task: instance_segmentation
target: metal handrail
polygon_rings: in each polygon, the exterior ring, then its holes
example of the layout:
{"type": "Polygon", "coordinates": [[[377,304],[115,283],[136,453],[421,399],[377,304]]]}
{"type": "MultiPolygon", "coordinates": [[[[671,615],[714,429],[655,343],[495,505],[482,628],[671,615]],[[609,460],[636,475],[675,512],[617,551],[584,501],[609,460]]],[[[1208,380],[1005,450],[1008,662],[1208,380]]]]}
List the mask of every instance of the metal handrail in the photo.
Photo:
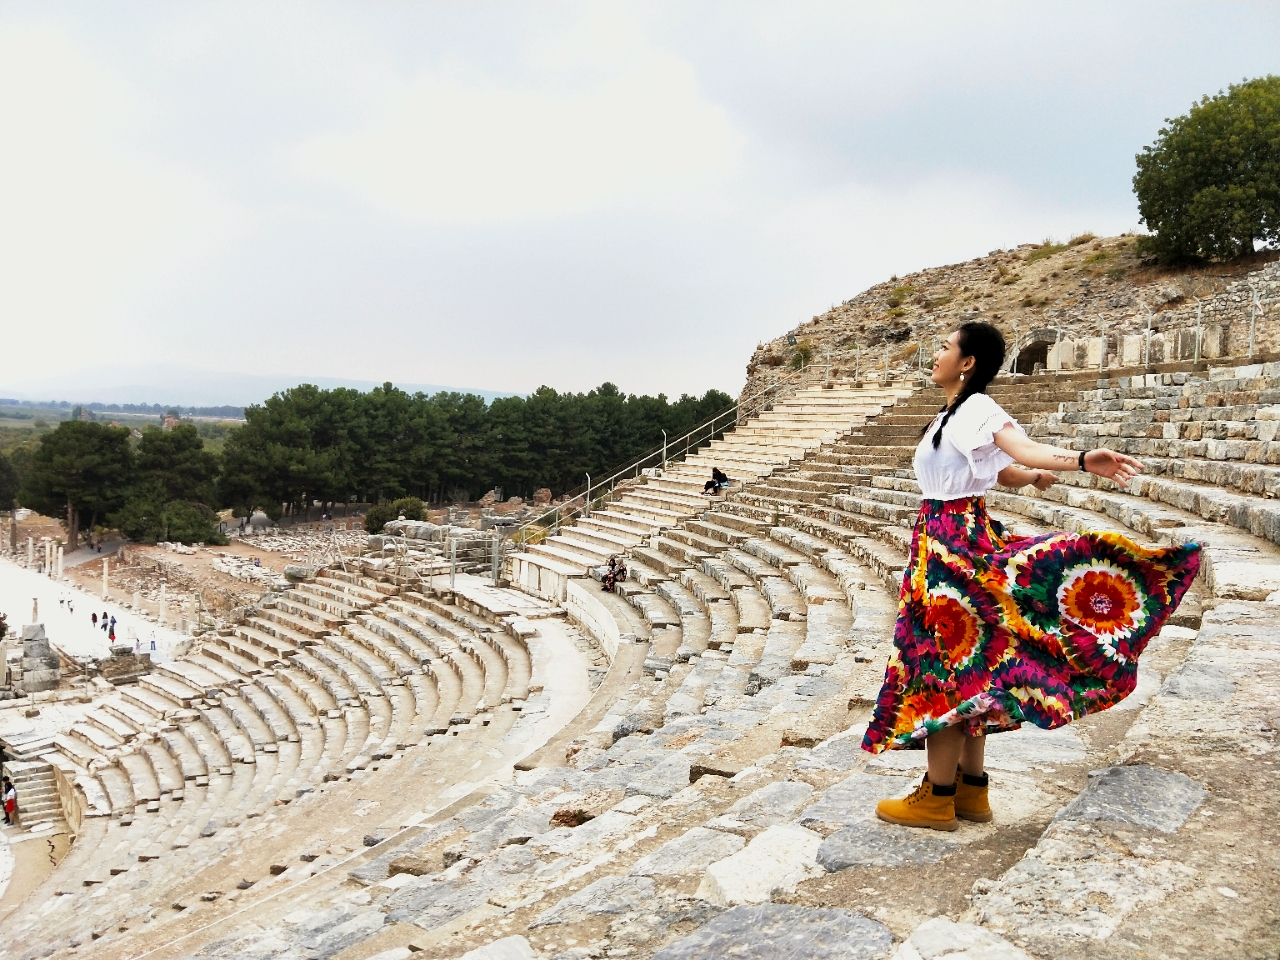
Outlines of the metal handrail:
{"type": "Polygon", "coordinates": [[[726,424],[719,427],[715,426],[730,416],[736,417],[743,408],[747,408],[772,392],[801,380],[813,364],[809,364],[748,398],[736,402],[707,421],[689,430],[686,434],[669,441],[664,437],[664,443],[650,452],[618,469],[603,480],[592,482],[588,474],[588,482],[567,492],[565,501],[520,525],[510,535],[511,540],[522,545],[529,539],[524,532],[533,527],[541,531],[551,527],[556,530],[566,521],[590,510],[593,503],[602,502],[611,496],[619,481],[638,478],[641,470],[647,467],[657,456],[664,469],[668,458],[668,449],[683,446],[686,457],[695,436],[706,431],[696,442],[699,446],[705,438],[714,438],[717,431],[725,429],[726,424]],[[608,492],[592,500],[591,492],[607,488],[608,492]],[[571,507],[580,498],[581,503],[571,507]]]}

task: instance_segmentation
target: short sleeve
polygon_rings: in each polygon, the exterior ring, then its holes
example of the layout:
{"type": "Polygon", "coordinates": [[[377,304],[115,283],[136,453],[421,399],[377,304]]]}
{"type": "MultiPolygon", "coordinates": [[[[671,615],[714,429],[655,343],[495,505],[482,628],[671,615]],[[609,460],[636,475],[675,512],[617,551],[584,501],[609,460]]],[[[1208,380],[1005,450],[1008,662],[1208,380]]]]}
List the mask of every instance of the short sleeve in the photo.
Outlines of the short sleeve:
{"type": "Polygon", "coordinates": [[[1020,433],[1024,432],[1018,422],[986,394],[976,394],[965,401],[947,425],[943,436],[957,451],[964,455],[975,478],[980,481],[993,484],[1000,471],[1016,461],[994,444],[994,436],[1007,425],[1011,425],[1020,433]]]}

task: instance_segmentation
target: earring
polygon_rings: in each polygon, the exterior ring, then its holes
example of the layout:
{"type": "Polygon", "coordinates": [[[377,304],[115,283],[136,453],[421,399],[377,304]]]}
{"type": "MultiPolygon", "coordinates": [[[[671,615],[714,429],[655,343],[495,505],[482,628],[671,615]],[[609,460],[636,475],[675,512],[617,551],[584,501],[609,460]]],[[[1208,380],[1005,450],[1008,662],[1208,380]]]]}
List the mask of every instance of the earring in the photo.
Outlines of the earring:
{"type": "Polygon", "coordinates": [[[961,373],[959,378],[961,382],[963,382],[965,378],[965,374],[961,373]]]}

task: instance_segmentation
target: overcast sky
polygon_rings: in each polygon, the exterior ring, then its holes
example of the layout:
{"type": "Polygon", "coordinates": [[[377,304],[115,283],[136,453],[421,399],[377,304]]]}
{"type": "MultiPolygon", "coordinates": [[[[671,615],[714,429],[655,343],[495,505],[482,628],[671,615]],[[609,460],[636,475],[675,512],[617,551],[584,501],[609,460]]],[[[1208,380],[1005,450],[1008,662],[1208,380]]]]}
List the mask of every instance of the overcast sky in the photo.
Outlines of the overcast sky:
{"type": "Polygon", "coordinates": [[[0,386],[92,368],[112,375],[158,364],[250,374],[462,385],[500,391],[584,390],[610,379],[627,392],[737,391],[755,344],[893,274],[974,257],[994,248],[1081,232],[1116,233],[1139,227],[1131,187],[1134,154],[1197,98],[1245,78],[1280,72],[1280,3],[1253,3],[547,3],[5,3],[0,8],[0,386]]]}

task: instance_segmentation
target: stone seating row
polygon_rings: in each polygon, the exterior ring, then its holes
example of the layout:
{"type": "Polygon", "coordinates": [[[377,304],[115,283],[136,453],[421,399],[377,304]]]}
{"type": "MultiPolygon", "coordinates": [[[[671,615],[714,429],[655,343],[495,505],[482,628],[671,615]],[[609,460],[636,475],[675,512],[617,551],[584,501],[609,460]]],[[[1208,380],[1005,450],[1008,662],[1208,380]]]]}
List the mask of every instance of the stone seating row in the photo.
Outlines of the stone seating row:
{"type": "MultiPolygon", "coordinates": [[[[94,889],[146,863],[174,853],[306,791],[323,780],[350,774],[417,744],[434,733],[447,734],[463,709],[473,717],[487,693],[495,703],[527,699],[534,672],[520,623],[493,623],[432,598],[418,596],[421,607],[379,591],[382,604],[396,603],[399,609],[450,631],[437,637],[454,651],[451,663],[434,647],[428,659],[434,670],[426,671],[393,642],[355,623],[336,624],[344,632],[305,637],[289,650],[278,646],[274,663],[256,662],[234,651],[263,650],[262,641],[242,635],[209,639],[200,651],[176,662],[159,664],[136,685],[121,688],[57,740],[53,760],[64,772],[87,811],[71,866],[94,889]],[[435,730],[429,726],[444,701],[450,711],[435,730]]],[[[351,608],[366,624],[378,619],[379,607],[367,602],[351,608]]],[[[321,575],[310,595],[342,592],[321,575]]]]}
{"type": "MultiPolygon", "coordinates": [[[[637,548],[622,595],[653,629],[645,673],[563,766],[533,769],[466,808],[451,811],[375,849],[367,863],[315,889],[268,925],[223,930],[194,955],[210,959],[234,956],[264,938],[284,949],[410,950],[451,935],[449,955],[501,939],[504,949],[523,950],[519,937],[554,956],[569,936],[590,955],[616,953],[667,960],[753,949],[756,955],[782,955],[802,929],[807,942],[833,938],[858,956],[888,958],[907,935],[924,950],[929,938],[955,946],[974,941],[1001,956],[1027,960],[1015,940],[1044,957],[1067,956],[1081,909],[1096,923],[1083,948],[1120,957],[1132,942],[1105,939],[1116,928],[1172,946],[1202,932],[1200,915],[1171,915],[1166,908],[1186,884],[1151,838],[1182,846],[1198,835],[1185,826],[1208,796],[1190,762],[1166,749],[1176,731],[1206,720],[1218,706],[1188,697],[1196,672],[1186,665],[1192,631],[1170,626],[1145,657],[1138,692],[1116,710],[1058,731],[1002,734],[987,746],[997,822],[929,836],[879,823],[870,816],[876,798],[906,793],[922,768],[923,754],[899,751],[872,758],[858,750],[861,724],[879,683],[894,595],[848,552],[840,523],[800,528],[822,506],[892,526],[896,521],[833,505],[783,500],[772,509],[732,501],[637,548]],[[751,690],[751,677],[768,671],[770,637],[738,630],[767,607],[770,633],[785,626],[808,629],[818,608],[847,602],[876,594],[879,620],[867,639],[874,655],[863,662],[845,627],[831,663],[786,664],[802,670],[751,690]],[[963,905],[937,913],[936,878],[940,872],[982,907],[960,924],[963,905]],[[835,699],[853,706],[811,741],[768,726],[774,717],[819,730],[835,699]],[[1159,786],[1174,802],[1137,807],[1116,824],[1117,797],[1159,786]],[[998,842],[1004,858],[1016,841],[1024,852],[992,881],[982,853],[998,842]],[[1149,736],[1158,733],[1137,766],[1115,766],[1118,753],[1149,736]],[[592,817],[579,826],[558,825],[557,812],[588,809],[592,817]],[[1144,703],[1156,709],[1182,711],[1170,722],[1145,722],[1144,703]],[[685,654],[666,658],[652,652],[677,640],[685,654]],[[817,591],[827,592],[827,603],[795,608],[817,591]],[[346,877],[365,885],[364,896],[351,897],[346,877]],[[724,630],[718,649],[710,644],[717,619],[724,630]],[[891,878],[892,907],[882,893],[891,878]]],[[[866,501],[912,513],[909,478],[886,474],[862,491],[866,501]]],[[[1194,851],[1207,872],[1224,848],[1207,837],[1194,851]]],[[[1264,925],[1241,908],[1242,931],[1264,936],[1264,925]]],[[[1266,737],[1264,723],[1248,728],[1254,751],[1266,737]]],[[[795,659],[795,633],[774,652],[795,659]]],[[[1233,794],[1205,812],[1229,813],[1233,794]]]]}
{"type": "Polygon", "coordinates": [[[799,391],[709,444],[708,448],[669,466],[662,475],[642,484],[629,485],[602,508],[510,558],[510,581],[536,596],[563,601],[566,579],[583,576],[587,570],[621,553],[657,531],[691,517],[706,507],[702,486],[715,466],[738,480],[753,480],[807,455],[813,449],[880,415],[883,410],[911,393],[910,388],[867,388],[838,384],[829,389],[817,387],[799,391]]]}

